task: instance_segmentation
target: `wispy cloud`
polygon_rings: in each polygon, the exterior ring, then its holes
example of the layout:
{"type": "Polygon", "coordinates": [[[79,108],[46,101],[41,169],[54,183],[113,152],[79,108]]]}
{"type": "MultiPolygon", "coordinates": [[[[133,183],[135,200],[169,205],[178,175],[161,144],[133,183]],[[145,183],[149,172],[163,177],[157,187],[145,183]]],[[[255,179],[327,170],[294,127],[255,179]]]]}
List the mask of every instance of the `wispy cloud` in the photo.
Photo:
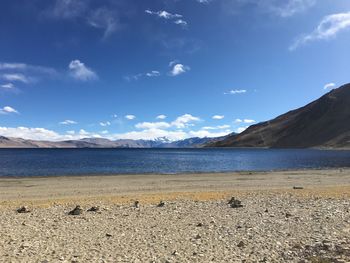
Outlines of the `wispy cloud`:
{"type": "Polygon", "coordinates": [[[72,19],[81,16],[87,9],[87,2],[89,1],[79,0],[56,0],[54,5],[53,8],[48,11],[47,14],[50,17],[66,19],[72,19]]]}
{"type": "Polygon", "coordinates": [[[303,35],[297,38],[294,42],[289,48],[290,52],[305,44],[313,41],[322,40],[328,40],[336,37],[338,33],[342,32],[350,27],[350,12],[345,13],[332,14],[324,17],[319,24],[314,30],[314,31],[309,34],[303,35]]]}
{"type": "Polygon", "coordinates": [[[19,73],[7,73],[2,75],[2,78],[7,81],[11,81],[16,82],[14,81],[25,83],[29,83],[30,81],[30,79],[23,74],[19,73]]]}
{"type": "Polygon", "coordinates": [[[190,67],[179,63],[180,64],[177,64],[173,65],[171,71],[169,72],[170,76],[177,76],[184,73],[188,72],[190,69],[190,67]]]}
{"type": "Polygon", "coordinates": [[[12,83],[6,83],[1,85],[0,86],[1,88],[8,89],[15,89],[15,85],[12,83]]]}
{"type": "Polygon", "coordinates": [[[144,73],[139,73],[134,75],[126,76],[125,78],[127,81],[138,80],[143,77],[147,77],[151,78],[153,77],[157,77],[161,76],[161,73],[160,72],[156,70],[152,70],[152,71],[144,73]]]}
{"type": "Polygon", "coordinates": [[[72,125],[77,124],[77,122],[72,120],[65,120],[61,122],[58,124],[65,125],[72,125]]]}
{"type": "Polygon", "coordinates": [[[185,27],[189,24],[183,19],[183,16],[179,14],[173,14],[168,12],[164,10],[158,11],[152,11],[147,9],[145,12],[146,13],[150,15],[154,15],[160,18],[168,20],[172,20],[173,22],[174,23],[183,27],[185,27]]]}
{"type": "Polygon", "coordinates": [[[15,109],[9,106],[6,106],[0,109],[0,114],[9,114],[14,113],[18,114],[19,112],[15,109]]]}
{"type": "Polygon", "coordinates": [[[83,81],[95,80],[99,78],[98,77],[96,73],[91,69],[89,68],[83,63],[79,60],[74,60],[70,62],[69,67],[70,73],[72,77],[78,80],[83,81]]]}
{"type": "Polygon", "coordinates": [[[227,92],[223,93],[226,95],[230,95],[243,94],[247,92],[247,90],[243,89],[238,90],[238,89],[234,90],[231,90],[227,92]]]}
{"type": "Polygon", "coordinates": [[[324,85],[324,90],[331,89],[336,87],[336,84],[334,83],[328,83],[324,85]]]}
{"type": "Polygon", "coordinates": [[[99,126],[106,127],[111,125],[111,122],[107,121],[106,122],[102,122],[98,123],[101,125],[99,126]]]}
{"type": "Polygon", "coordinates": [[[121,25],[118,18],[117,14],[116,14],[112,11],[106,8],[102,7],[92,12],[92,13],[88,18],[87,20],[89,25],[90,25],[95,28],[102,29],[104,30],[104,38],[108,38],[111,35],[116,31],[121,28],[121,25]]]}
{"type": "Polygon", "coordinates": [[[257,122],[255,120],[249,119],[237,119],[236,118],[235,123],[242,123],[251,124],[257,122]]]}
{"type": "Polygon", "coordinates": [[[171,127],[171,125],[169,123],[165,122],[143,122],[135,125],[136,128],[141,129],[165,129],[171,127]]]}
{"type": "Polygon", "coordinates": [[[201,128],[204,130],[215,130],[224,129],[228,129],[232,126],[228,125],[220,125],[218,126],[205,126],[201,128]]]}

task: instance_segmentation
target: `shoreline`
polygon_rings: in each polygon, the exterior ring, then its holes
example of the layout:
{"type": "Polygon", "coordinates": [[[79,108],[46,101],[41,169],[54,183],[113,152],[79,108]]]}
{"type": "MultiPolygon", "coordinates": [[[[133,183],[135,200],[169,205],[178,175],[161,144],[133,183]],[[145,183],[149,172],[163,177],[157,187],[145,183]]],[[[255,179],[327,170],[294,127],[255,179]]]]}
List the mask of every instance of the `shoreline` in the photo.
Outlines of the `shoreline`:
{"type": "Polygon", "coordinates": [[[301,196],[309,196],[314,195],[334,197],[350,197],[350,168],[343,168],[339,169],[314,169],[254,172],[214,173],[169,174],[105,175],[93,176],[89,175],[73,176],[17,177],[0,177],[0,207],[12,207],[27,203],[33,206],[48,206],[58,203],[89,203],[93,202],[112,203],[127,203],[137,199],[155,203],[161,200],[190,199],[199,200],[209,200],[225,198],[233,194],[242,195],[250,193],[289,193],[301,196]],[[293,186],[301,186],[302,190],[293,190],[293,186]]]}

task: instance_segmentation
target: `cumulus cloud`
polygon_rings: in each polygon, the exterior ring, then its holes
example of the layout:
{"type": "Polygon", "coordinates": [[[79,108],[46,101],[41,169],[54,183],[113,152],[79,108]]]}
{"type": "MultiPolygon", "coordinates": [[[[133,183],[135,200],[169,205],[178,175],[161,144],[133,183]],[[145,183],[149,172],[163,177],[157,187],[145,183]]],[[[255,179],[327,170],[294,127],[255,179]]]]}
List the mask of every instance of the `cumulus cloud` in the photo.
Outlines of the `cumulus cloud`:
{"type": "Polygon", "coordinates": [[[211,119],[220,120],[224,119],[224,115],[215,115],[211,117],[213,118],[211,119]]]}
{"type": "Polygon", "coordinates": [[[336,87],[336,84],[334,83],[328,83],[324,85],[324,90],[331,89],[332,89],[336,87]]]}
{"type": "Polygon", "coordinates": [[[125,118],[129,120],[133,120],[137,117],[134,115],[128,114],[130,115],[125,115],[125,118]]]}
{"type": "Polygon", "coordinates": [[[243,89],[239,89],[234,90],[231,90],[227,92],[223,93],[226,95],[232,95],[243,94],[247,92],[247,90],[243,89]]]}
{"type": "Polygon", "coordinates": [[[294,42],[288,49],[292,51],[305,44],[313,41],[322,40],[328,40],[336,37],[338,33],[342,32],[350,27],[350,12],[345,13],[332,14],[324,17],[315,29],[309,34],[303,35],[297,38],[294,42]]]}
{"type": "Polygon", "coordinates": [[[77,122],[72,120],[65,120],[61,122],[58,124],[65,125],[72,125],[77,124],[77,122]]]}
{"type": "Polygon", "coordinates": [[[74,60],[70,62],[69,67],[70,73],[72,77],[76,79],[81,81],[96,80],[98,77],[96,73],[79,60],[74,60]]]}
{"type": "Polygon", "coordinates": [[[175,126],[177,128],[184,128],[192,125],[191,123],[200,121],[200,118],[198,117],[193,116],[190,114],[184,114],[184,115],[177,117],[176,120],[171,123],[171,126],[175,126]]]}
{"type": "Polygon", "coordinates": [[[159,115],[155,118],[158,119],[163,120],[167,118],[167,116],[162,114],[160,115],[159,115]]]}
{"type": "Polygon", "coordinates": [[[9,114],[14,113],[18,114],[19,112],[15,109],[9,106],[6,106],[0,109],[0,114],[9,114]]]}
{"type": "Polygon", "coordinates": [[[190,69],[190,67],[182,64],[176,64],[174,65],[173,65],[172,69],[169,74],[172,76],[177,76],[184,73],[188,72],[190,69]]]}

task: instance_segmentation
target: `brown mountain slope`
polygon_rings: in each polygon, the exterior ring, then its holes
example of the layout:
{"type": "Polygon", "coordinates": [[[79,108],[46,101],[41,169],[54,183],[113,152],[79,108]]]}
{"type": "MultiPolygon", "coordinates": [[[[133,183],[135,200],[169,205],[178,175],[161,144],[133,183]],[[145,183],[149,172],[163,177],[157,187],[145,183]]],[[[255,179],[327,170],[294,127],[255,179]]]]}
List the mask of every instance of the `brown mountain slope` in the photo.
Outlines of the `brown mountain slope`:
{"type": "Polygon", "coordinates": [[[221,141],[207,145],[211,147],[260,147],[283,148],[297,148],[320,147],[350,148],[350,83],[331,91],[317,100],[301,108],[289,112],[269,121],[250,126],[247,130],[240,134],[229,137],[221,141]]]}

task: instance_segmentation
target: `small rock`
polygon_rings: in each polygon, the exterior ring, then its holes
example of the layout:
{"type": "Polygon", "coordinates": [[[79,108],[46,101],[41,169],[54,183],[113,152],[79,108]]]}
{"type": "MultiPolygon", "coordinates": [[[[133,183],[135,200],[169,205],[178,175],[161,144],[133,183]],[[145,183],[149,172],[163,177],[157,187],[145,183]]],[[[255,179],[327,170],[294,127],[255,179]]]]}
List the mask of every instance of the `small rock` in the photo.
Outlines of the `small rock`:
{"type": "Polygon", "coordinates": [[[69,212],[68,215],[81,215],[83,211],[79,205],[77,205],[74,209],[69,212]]]}
{"type": "Polygon", "coordinates": [[[198,233],[195,237],[195,239],[201,239],[201,237],[198,233]]]}
{"type": "Polygon", "coordinates": [[[112,234],[106,233],[106,237],[112,237],[112,234]]]}
{"type": "Polygon", "coordinates": [[[134,203],[134,207],[137,208],[139,208],[140,203],[139,202],[137,199],[134,203]]]}
{"type": "Polygon", "coordinates": [[[286,218],[288,218],[292,216],[293,215],[287,212],[285,215],[286,218]]]}
{"type": "Polygon", "coordinates": [[[229,201],[228,204],[229,204],[231,208],[240,208],[244,206],[242,205],[240,200],[236,199],[234,198],[236,197],[232,197],[229,201]]]}
{"type": "Polygon", "coordinates": [[[91,208],[86,211],[91,212],[98,212],[99,211],[99,207],[93,206],[91,208]]]}
{"type": "Polygon", "coordinates": [[[199,223],[195,226],[200,227],[204,226],[203,225],[202,223],[199,223]]]}
{"type": "Polygon", "coordinates": [[[237,245],[237,247],[241,248],[245,246],[244,242],[242,241],[240,241],[237,245]]]}
{"type": "Polygon", "coordinates": [[[17,210],[18,213],[28,213],[31,211],[29,210],[28,209],[26,206],[23,206],[18,209],[17,210]]]}
{"type": "Polygon", "coordinates": [[[299,186],[293,186],[294,191],[295,190],[299,190],[304,189],[303,187],[299,186]]]}
{"type": "Polygon", "coordinates": [[[165,202],[164,201],[160,201],[160,203],[156,206],[159,207],[164,207],[165,206],[165,202]]]}

